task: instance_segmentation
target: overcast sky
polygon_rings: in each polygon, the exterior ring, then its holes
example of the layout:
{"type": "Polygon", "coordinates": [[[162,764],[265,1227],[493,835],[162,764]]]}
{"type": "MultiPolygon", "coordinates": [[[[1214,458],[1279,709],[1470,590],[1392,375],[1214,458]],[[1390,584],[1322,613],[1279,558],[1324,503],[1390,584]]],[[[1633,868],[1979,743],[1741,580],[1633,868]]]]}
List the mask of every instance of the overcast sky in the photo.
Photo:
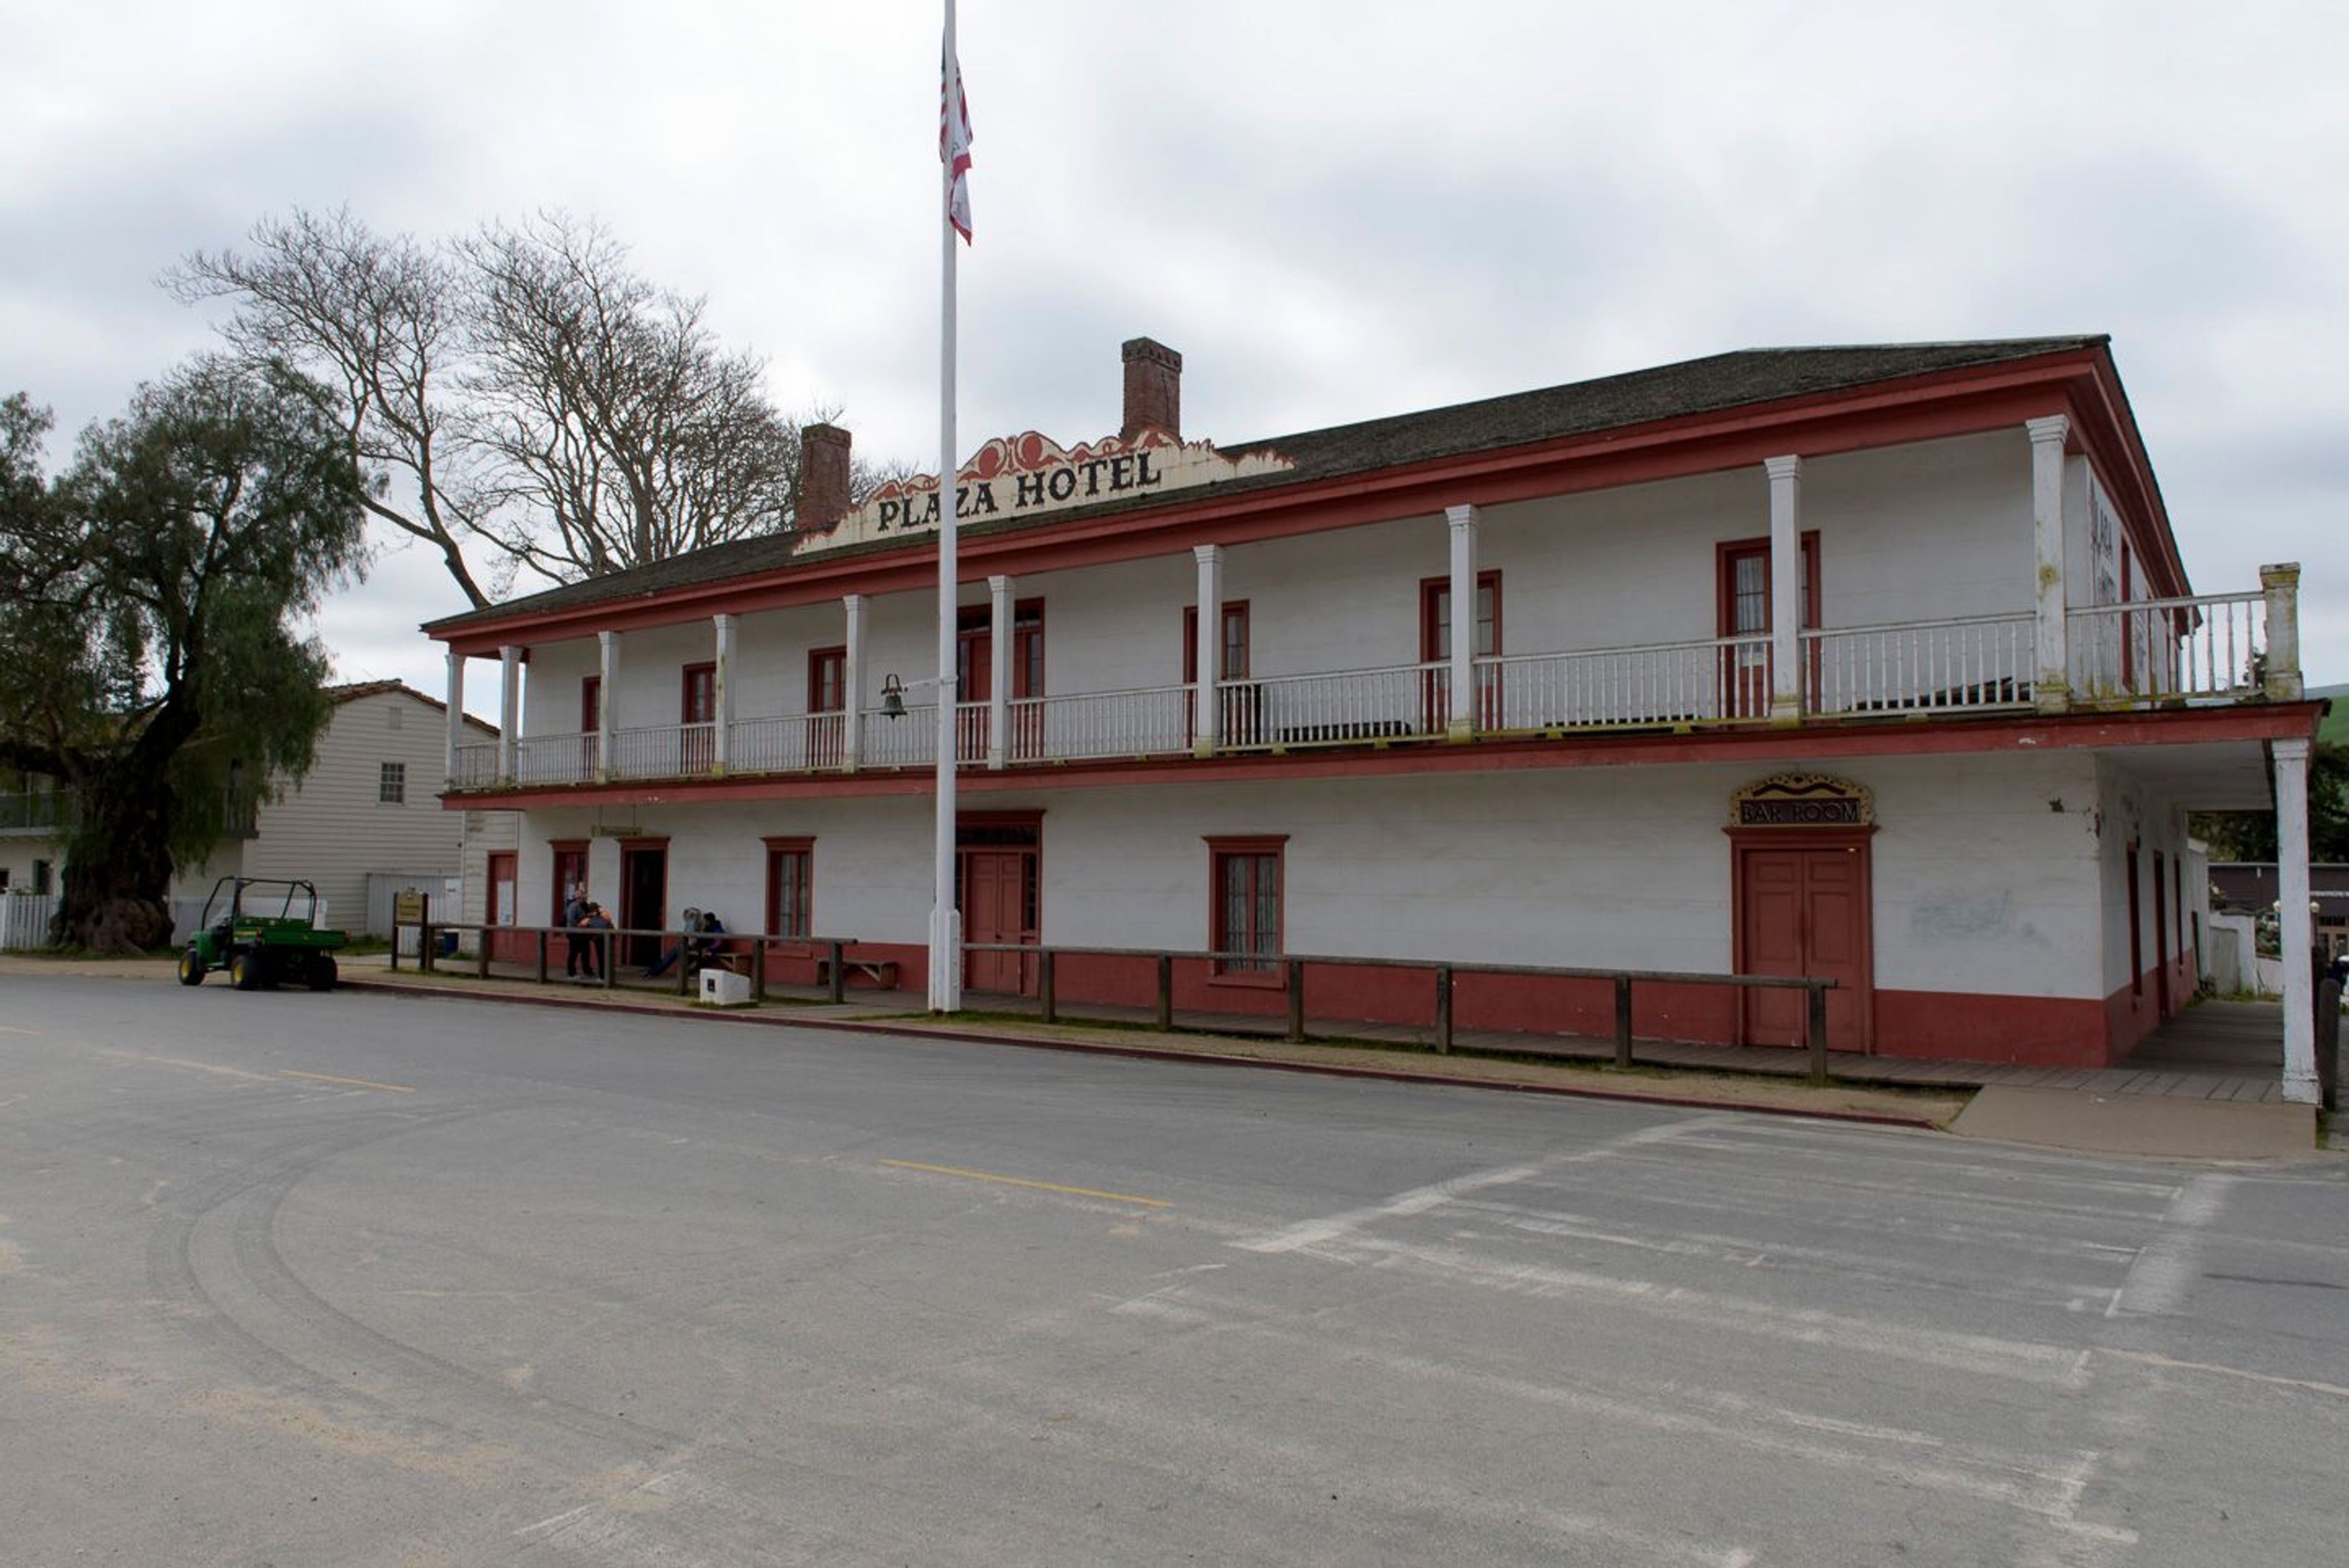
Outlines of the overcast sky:
{"type": "MultiPolygon", "coordinates": [[[[961,266],[963,444],[1030,427],[1070,441],[1115,429],[1123,338],[1149,334],[1185,353],[1185,433],[1230,441],[1534,388],[1747,346],[2109,332],[2198,592],[2254,588],[2261,561],[2304,563],[2304,662],[2313,681],[2349,680],[2349,10],[2336,4],[1840,3],[1290,0],[963,0],[960,47],[974,121],[976,244],[961,266]]],[[[840,404],[862,455],[936,461],[937,0],[630,5],[585,1],[78,3],[14,8],[0,70],[0,394],[21,389],[57,412],[57,460],[78,429],[212,337],[207,315],[169,300],[153,278],[190,249],[233,246],[263,215],[345,204],[374,228],[440,237],[552,205],[603,218],[653,280],[707,297],[719,334],[764,356],[781,407],[840,404]]],[[[321,618],[343,679],[401,678],[438,694],[443,668],[416,624],[464,607],[432,557],[392,550],[321,618]]]]}

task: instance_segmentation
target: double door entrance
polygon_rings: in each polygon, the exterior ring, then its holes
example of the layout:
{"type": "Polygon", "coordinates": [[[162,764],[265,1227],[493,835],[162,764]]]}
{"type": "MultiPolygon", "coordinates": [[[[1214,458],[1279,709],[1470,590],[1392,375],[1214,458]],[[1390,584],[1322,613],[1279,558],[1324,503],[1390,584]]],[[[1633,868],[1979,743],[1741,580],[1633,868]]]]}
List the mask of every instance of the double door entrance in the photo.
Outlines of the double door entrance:
{"type": "Polygon", "coordinates": [[[969,991],[1015,995],[1034,993],[1037,984],[1036,958],[1029,952],[968,950],[971,946],[1014,945],[1031,949],[1040,940],[1040,820],[966,818],[957,826],[957,894],[966,943],[964,985],[969,991]]]}
{"type": "MultiPolygon", "coordinates": [[[[1870,868],[1868,838],[1860,834],[1832,830],[1770,829],[1734,836],[1735,970],[1742,974],[1825,978],[1837,982],[1827,993],[1827,1032],[1830,1049],[1862,1052],[1872,1049],[1872,968],[1870,868]]],[[[1745,1044],[1801,1045],[1806,1040],[1807,992],[1794,988],[1741,988],[1740,1041],[1745,1044]]]]}

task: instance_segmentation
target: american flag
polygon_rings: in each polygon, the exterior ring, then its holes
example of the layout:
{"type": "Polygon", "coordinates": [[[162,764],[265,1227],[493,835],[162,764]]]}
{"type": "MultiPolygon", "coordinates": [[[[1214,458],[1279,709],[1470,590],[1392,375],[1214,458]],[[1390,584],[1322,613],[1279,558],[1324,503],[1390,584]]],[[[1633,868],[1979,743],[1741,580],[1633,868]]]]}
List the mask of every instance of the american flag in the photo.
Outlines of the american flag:
{"type": "Polygon", "coordinates": [[[949,57],[943,61],[940,143],[940,158],[951,170],[951,182],[947,201],[947,218],[968,244],[973,237],[967,176],[971,166],[970,144],[973,140],[967,100],[957,58],[949,57]]]}

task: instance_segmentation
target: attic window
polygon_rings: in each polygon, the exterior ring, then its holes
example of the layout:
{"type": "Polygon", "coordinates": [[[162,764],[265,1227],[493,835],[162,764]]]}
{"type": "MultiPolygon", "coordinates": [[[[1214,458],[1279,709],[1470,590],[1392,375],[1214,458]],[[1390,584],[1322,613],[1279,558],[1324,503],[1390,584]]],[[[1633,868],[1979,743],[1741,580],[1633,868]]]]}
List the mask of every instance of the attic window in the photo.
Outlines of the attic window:
{"type": "Polygon", "coordinates": [[[387,709],[387,726],[389,731],[397,732],[402,730],[404,716],[404,709],[397,704],[387,709]]]}
{"type": "Polygon", "coordinates": [[[380,764],[378,803],[395,805],[405,804],[405,763],[401,762],[385,762],[380,764]]]}

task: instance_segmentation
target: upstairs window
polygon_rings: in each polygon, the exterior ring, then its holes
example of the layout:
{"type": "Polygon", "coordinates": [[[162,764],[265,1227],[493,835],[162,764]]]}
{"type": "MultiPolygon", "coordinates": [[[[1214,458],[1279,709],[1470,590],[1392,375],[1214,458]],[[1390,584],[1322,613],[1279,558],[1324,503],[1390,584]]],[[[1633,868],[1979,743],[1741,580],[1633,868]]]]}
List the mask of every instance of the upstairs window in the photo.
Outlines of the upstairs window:
{"type": "Polygon", "coordinates": [[[378,804],[400,805],[405,803],[405,763],[398,762],[385,762],[380,764],[378,789],[378,804]]]}

